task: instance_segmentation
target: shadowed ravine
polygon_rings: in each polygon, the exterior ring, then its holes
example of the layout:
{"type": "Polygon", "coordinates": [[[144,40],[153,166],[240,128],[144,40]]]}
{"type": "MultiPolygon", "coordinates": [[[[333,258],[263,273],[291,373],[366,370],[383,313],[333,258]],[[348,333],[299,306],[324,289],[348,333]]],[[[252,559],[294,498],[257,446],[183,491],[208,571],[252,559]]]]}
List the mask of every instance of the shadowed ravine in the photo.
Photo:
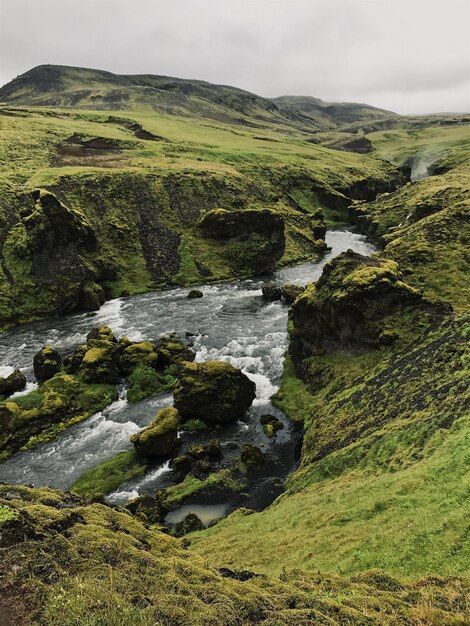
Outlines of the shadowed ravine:
{"type": "MultiPolygon", "coordinates": [[[[244,421],[216,428],[207,433],[184,433],[183,444],[205,442],[213,436],[221,440],[226,463],[238,454],[241,443],[256,443],[266,454],[266,460],[259,472],[256,489],[244,504],[254,509],[262,509],[270,503],[279,491],[272,485],[275,479],[285,479],[296,465],[300,434],[288,421],[282,412],[271,404],[270,398],[278,387],[282,370],[283,355],[287,347],[287,306],[280,302],[266,302],[261,295],[262,280],[255,279],[203,286],[204,298],[195,301],[186,299],[187,289],[177,289],[110,301],[94,316],[83,314],[34,323],[0,335],[0,359],[6,372],[8,366],[21,368],[30,380],[28,390],[34,387],[31,365],[34,355],[43,344],[51,344],[65,354],[82,342],[90,328],[105,323],[119,336],[127,335],[132,341],[156,337],[173,331],[181,335],[191,333],[198,361],[213,359],[227,361],[246,372],[257,385],[257,396],[244,421]],[[275,414],[286,425],[273,440],[266,437],[258,418],[265,413],[275,414]]],[[[67,488],[85,471],[119,452],[131,448],[129,437],[150,422],[158,409],[172,404],[172,394],[165,394],[134,404],[128,403],[122,387],[119,399],[103,411],[69,429],[56,440],[42,445],[31,451],[19,453],[0,466],[0,480],[12,483],[28,483],[67,488]]],[[[366,255],[375,250],[364,236],[347,231],[328,231],[327,242],[331,249],[321,260],[278,271],[269,279],[281,284],[290,283],[305,284],[318,278],[325,263],[332,257],[349,248],[366,255]]],[[[122,503],[140,493],[151,492],[172,485],[172,475],[166,463],[122,486],[109,497],[113,503],[122,503]]],[[[214,516],[220,516],[224,504],[217,502],[218,510],[214,516]]]]}

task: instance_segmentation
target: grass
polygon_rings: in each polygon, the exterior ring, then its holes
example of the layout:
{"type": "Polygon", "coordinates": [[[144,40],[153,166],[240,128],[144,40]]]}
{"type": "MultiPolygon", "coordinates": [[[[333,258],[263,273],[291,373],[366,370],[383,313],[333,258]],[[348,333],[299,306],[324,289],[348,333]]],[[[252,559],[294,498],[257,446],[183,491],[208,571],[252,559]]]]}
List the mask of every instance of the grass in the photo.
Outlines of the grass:
{"type": "MultiPolygon", "coordinates": [[[[423,625],[464,626],[468,584],[458,579],[428,578],[409,584],[399,582],[381,571],[370,571],[352,579],[331,575],[286,570],[281,577],[268,578],[256,576],[244,582],[225,577],[196,555],[186,550],[181,542],[147,525],[127,512],[100,504],[86,504],[77,497],[47,488],[39,489],[15,486],[20,497],[8,503],[18,518],[13,522],[0,520],[2,535],[9,541],[2,551],[0,566],[0,606],[3,615],[15,615],[15,623],[32,624],[96,626],[100,624],[126,626],[137,624],[161,626],[233,626],[256,623],[261,619],[269,626],[333,625],[372,626],[413,626],[418,623],[423,625]]],[[[0,485],[0,506],[4,507],[8,486],[0,485]]]]}
{"type": "Polygon", "coordinates": [[[71,490],[83,496],[106,495],[117,489],[122,484],[130,480],[143,474],[145,470],[145,465],[140,462],[137,458],[134,450],[130,450],[121,452],[109,459],[97,465],[80,476],[71,486],[71,490]]]}

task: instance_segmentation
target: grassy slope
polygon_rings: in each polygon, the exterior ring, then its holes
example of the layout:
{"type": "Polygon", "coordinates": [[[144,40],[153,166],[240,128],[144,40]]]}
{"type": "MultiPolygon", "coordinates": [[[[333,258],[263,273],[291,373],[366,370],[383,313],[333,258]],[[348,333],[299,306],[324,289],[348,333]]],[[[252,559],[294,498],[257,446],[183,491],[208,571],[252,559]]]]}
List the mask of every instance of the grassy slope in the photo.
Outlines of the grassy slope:
{"type": "MultiPolygon", "coordinates": [[[[290,478],[285,494],[263,513],[245,516],[237,512],[211,530],[191,536],[193,548],[216,564],[222,557],[235,567],[253,567],[265,572],[278,572],[286,565],[352,574],[375,565],[406,579],[427,573],[466,574],[470,568],[468,513],[466,506],[470,489],[469,454],[470,421],[468,387],[468,315],[430,335],[411,327],[410,346],[387,348],[358,357],[319,357],[323,364],[335,371],[335,380],[313,393],[296,377],[288,358],[277,403],[291,418],[306,423],[301,469],[290,478]]],[[[449,300],[458,312],[468,311],[468,168],[469,140],[468,127],[394,131],[371,135],[377,152],[401,166],[415,154],[439,154],[439,174],[380,197],[375,202],[354,207],[363,227],[386,245],[383,255],[397,259],[406,272],[406,282],[423,289],[427,296],[449,300]]]]}
{"type": "Polygon", "coordinates": [[[38,186],[53,190],[65,204],[83,213],[96,233],[99,247],[95,254],[85,253],[85,262],[94,269],[93,280],[98,281],[109,295],[141,292],[160,284],[189,284],[208,280],[195,266],[195,259],[212,272],[211,280],[233,277],[237,272],[220,244],[202,239],[194,225],[201,211],[218,206],[226,208],[270,207],[282,214],[286,222],[287,242],[283,264],[313,257],[318,251],[309,227],[309,212],[322,204],[315,198],[306,210],[292,205],[289,195],[297,189],[317,187],[344,198],[351,186],[369,178],[379,185],[392,186],[394,174],[380,160],[331,150],[306,142],[298,131],[267,123],[255,128],[232,125],[204,118],[157,114],[142,107],[110,116],[109,112],[14,108],[0,107],[0,236],[3,246],[4,270],[0,275],[3,296],[0,300],[0,311],[6,323],[25,321],[60,310],[56,284],[36,280],[30,260],[20,250],[23,245],[21,232],[12,228],[21,212],[30,207],[28,192],[38,186]],[[97,137],[115,142],[115,150],[78,150],[66,142],[75,133],[84,141],[97,137]],[[141,226],[145,219],[157,229],[150,243],[156,249],[160,246],[162,257],[143,248],[141,226]],[[128,125],[136,122],[162,139],[157,141],[138,139],[128,125]],[[149,270],[148,258],[153,259],[154,271],[149,270]],[[168,243],[167,234],[180,244],[168,243]]]}
{"type": "Polygon", "coordinates": [[[467,587],[459,580],[425,579],[409,585],[401,583],[378,571],[365,572],[353,580],[317,574],[286,572],[280,578],[255,577],[245,582],[223,577],[200,558],[184,549],[181,543],[126,512],[96,503],[87,505],[76,497],[55,490],[14,487],[14,498],[9,497],[13,488],[0,485],[0,520],[2,555],[0,563],[0,617],[3,624],[27,625],[31,624],[96,626],[101,623],[110,626],[242,626],[262,622],[267,626],[341,625],[364,626],[463,625],[467,587]]]}

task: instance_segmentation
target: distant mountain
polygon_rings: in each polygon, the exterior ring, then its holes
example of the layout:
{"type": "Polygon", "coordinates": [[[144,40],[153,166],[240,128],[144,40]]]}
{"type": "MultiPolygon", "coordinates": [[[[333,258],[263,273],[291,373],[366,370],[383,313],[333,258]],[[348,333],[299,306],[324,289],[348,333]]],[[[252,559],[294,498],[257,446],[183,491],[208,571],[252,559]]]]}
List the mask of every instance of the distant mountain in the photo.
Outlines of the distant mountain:
{"type": "Polygon", "coordinates": [[[26,72],[0,88],[0,102],[15,105],[110,110],[150,109],[170,114],[203,117],[220,121],[250,126],[274,123],[307,131],[334,129],[346,124],[361,122],[373,123],[378,120],[394,117],[394,113],[363,104],[345,103],[330,104],[316,98],[303,96],[285,96],[273,99],[265,98],[231,86],[217,85],[198,80],[190,80],[154,75],[118,75],[106,71],[55,65],[40,65],[26,72]]]}

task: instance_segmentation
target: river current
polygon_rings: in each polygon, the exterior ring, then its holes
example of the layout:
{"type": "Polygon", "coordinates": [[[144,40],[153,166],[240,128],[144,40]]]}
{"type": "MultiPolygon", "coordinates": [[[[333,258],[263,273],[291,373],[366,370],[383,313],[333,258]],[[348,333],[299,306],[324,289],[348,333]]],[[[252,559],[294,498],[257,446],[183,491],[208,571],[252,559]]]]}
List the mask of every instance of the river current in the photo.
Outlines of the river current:
{"type": "MultiPolygon", "coordinates": [[[[245,419],[234,424],[216,428],[207,433],[186,435],[186,444],[206,441],[213,436],[221,439],[225,462],[236,456],[242,443],[256,443],[267,455],[260,481],[285,478],[295,466],[297,440],[293,427],[281,411],[271,405],[270,398],[278,388],[282,372],[283,356],[287,348],[287,323],[288,307],[282,302],[265,302],[260,291],[264,280],[256,278],[200,286],[205,297],[195,300],[187,299],[188,288],[180,288],[107,301],[96,314],[76,314],[61,318],[37,322],[0,334],[0,376],[8,374],[14,368],[20,368],[28,378],[28,391],[36,387],[32,371],[33,355],[45,344],[52,345],[65,355],[83,342],[90,329],[101,324],[109,325],[117,337],[126,336],[131,340],[155,339],[164,334],[175,332],[180,335],[191,334],[197,361],[213,359],[226,361],[241,369],[256,383],[257,396],[245,419]],[[259,422],[259,416],[266,413],[276,415],[286,426],[272,439],[266,437],[259,422]]],[[[132,405],[126,399],[125,388],[120,388],[119,399],[104,410],[67,430],[58,439],[41,445],[30,451],[20,452],[0,466],[0,481],[68,488],[82,473],[119,452],[130,448],[130,436],[151,422],[159,408],[172,405],[172,395],[168,393],[132,405]]],[[[348,248],[367,255],[376,251],[363,235],[346,230],[332,230],[327,233],[326,242],[331,249],[319,260],[280,270],[265,280],[270,282],[304,284],[318,279],[326,262],[348,248]]],[[[110,498],[111,502],[120,503],[141,493],[155,491],[171,484],[171,472],[165,462],[145,475],[123,485],[110,498]]],[[[246,504],[254,508],[263,508],[266,504],[261,492],[246,504]]]]}

